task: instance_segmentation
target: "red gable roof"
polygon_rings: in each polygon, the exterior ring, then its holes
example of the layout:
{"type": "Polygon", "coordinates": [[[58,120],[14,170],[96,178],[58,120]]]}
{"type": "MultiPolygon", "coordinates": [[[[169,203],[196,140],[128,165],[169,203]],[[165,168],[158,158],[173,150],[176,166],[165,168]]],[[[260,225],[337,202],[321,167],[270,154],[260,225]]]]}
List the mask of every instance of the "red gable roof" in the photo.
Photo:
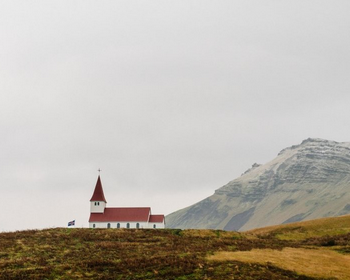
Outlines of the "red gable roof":
{"type": "Polygon", "coordinates": [[[150,217],[149,222],[152,223],[163,223],[164,219],[164,215],[150,215],[150,217]]]}
{"type": "Polygon", "coordinates": [[[149,219],[151,211],[150,207],[137,208],[133,208],[129,207],[131,208],[105,208],[104,213],[91,213],[90,216],[89,222],[143,222],[147,222],[149,219]]]}
{"type": "Polygon", "coordinates": [[[106,199],[105,198],[101,182],[100,177],[99,175],[98,178],[95,188],[94,192],[90,201],[103,201],[107,203],[106,199]]]}

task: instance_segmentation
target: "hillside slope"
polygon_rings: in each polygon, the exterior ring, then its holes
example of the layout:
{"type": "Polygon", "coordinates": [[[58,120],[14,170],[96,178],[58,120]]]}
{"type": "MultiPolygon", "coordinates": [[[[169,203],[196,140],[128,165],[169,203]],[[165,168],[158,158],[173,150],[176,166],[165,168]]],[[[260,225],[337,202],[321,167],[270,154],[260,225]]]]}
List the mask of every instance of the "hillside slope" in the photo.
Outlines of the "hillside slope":
{"type": "Polygon", "coordinates": [[[180,279],[184,280],[207,279],[250,279],[254,280],[293,279],[305,280],[316,279],[350,279],[350,273],[348,269],[350,246],[350,216],[275,227],[241,233],[229,231],[211,230],[192,230],[112,229],[67,229],[61,228],[0,233],[0,279],[160,279],[180,279]],[[296,231],[305,234],[295,239],[285,238],[296,231]],[[311,262],[316,269],[310,271],[311,262]],[[318,232],[314,231],[317,226],[318,232]]]}
{"type": "Polygon", "coordinates": [[[245,232],[245,234],[257,236],[261,237],[272,236],[282,240],[305,240],[309,238],[320,238],[343,235],[350,233],[350,215],[343,215],[345,216],[322,218],[313,220],[298,222],[287,224],[281,225],[271,226],[250,230],[245,232]]]}
{"type": "Polygon", "coordinates": [[[246,172],[240,177],[215,191],[213,195],[191,206],[173,213],[166,217],[168,227],[175,228],[199,228],[233,230],[247,230],[255,228],[306,220],[343,215],[350,213],[350,143],[341,143],[319,139],[307,139],[300,144],[282,150],[275,159],[263,165],[254,164],[251,169],[246,172]]]}

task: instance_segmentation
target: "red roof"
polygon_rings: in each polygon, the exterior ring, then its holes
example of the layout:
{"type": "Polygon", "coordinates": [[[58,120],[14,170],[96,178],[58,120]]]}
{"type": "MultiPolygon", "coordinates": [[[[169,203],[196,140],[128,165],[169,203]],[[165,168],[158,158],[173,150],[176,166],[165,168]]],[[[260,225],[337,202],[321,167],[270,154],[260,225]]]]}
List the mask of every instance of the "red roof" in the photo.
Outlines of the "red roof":
{"type": "Polygon", "coordinates": [[[105,198],[101,182],[100,177],[99,175],[98,178],[95,188],[94,192],[90,201],[103,201],[107,203],[106,199],[105,198]]]}
{"type": "Polygon", "coordinates": [[[131,208],[105,208],[104,213],[91,213],[90,216],[89,222],[143,222],[147,222],[149,219],[151,211],[150,207],[137,208],[133,208],[129,207],[131,208]]]}
{"type": "Polygon", "coordinates": [[[163,223],[164,219],[164,215],[151,215],[149,219],[149,222],[152,223],[163,223]]]}

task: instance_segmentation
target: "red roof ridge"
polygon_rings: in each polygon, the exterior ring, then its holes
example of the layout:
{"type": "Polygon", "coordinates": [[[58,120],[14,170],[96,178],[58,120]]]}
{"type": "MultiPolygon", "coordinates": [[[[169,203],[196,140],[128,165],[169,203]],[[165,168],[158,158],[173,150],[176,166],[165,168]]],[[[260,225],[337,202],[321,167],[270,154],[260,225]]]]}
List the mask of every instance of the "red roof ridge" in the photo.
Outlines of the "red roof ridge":
{"type": "Polygon", "coordinates": [[[101,180],[99,175],[97,181],[94,191],[94,192],[90,200],[91,201],[104,201],[106,204],[107,202],[105,198],[103,190],[101,180]]]}
{"type": "Polygon", "coordinates": [[[126,206],[128,207],[108,207],[108,209],[151,209],[151,207],[134,207],[130,206],[132,207],[126,206]]]}

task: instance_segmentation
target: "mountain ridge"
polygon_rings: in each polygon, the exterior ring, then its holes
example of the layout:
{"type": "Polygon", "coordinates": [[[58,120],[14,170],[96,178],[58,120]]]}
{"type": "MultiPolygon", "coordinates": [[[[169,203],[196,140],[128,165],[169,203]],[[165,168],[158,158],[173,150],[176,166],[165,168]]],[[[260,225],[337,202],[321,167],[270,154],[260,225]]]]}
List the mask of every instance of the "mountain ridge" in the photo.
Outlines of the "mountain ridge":
{"type": "Polygon", "coordinates": [[[175,212],[167,216],[167,226],[173,228],[202,228],[232,230],[248,230],[254,228],[326,217],[337,216],[350,213],[350,143],[331,141],[318,138],[309,138],[296,145],[285,148],[278,153],[277,157],[265,164],[255,164],[240,176],[215,191],[213,195],[193,205],[175,212]]]}

